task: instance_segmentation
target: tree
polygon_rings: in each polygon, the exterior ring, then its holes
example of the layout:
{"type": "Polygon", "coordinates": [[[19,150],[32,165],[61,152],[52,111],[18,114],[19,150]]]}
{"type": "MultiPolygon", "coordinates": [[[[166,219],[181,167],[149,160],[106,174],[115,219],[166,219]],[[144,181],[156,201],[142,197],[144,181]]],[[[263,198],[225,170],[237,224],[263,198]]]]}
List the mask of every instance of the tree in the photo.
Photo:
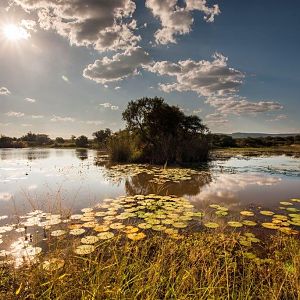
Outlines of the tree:
{"type": "Polygon", "coordinates": [[[87,147],[88,145],[88,138],[86,136],[82,135],[80,136],[77,138],[76,137],[75,143],[76,147],[87,147]]]}
{"type": "Polygon", "coordinates": [[[144,98],[129,102],[127,107],[122,116],[126,122],[128,131],[132,134],[140,137],[140,143],[136,146],[142,149],[142,160],[157,163],[169,162],[192,161],[206,160],[208,153],[208,146],[204,135],[208,132],[208,128],[204,125],[199,117],[195,116],[186,116],[178,107],[169,105],[161,98],[156,97],[154,98],[144,98]]]}
{"type": "Polygon", "coordinates": [[[57,143],[62,144],[66,141],[61,137],[57,137],[55,140],[57,143]]]}
{"type": "Polygon", "coordinates": [[[104,129],[106,130],[101,130],[97,131],[92,134],[94,138],[94,141],[100,146],[106,146],[107,143],[112,134],[112,131],[108,128],[104,129]]]}

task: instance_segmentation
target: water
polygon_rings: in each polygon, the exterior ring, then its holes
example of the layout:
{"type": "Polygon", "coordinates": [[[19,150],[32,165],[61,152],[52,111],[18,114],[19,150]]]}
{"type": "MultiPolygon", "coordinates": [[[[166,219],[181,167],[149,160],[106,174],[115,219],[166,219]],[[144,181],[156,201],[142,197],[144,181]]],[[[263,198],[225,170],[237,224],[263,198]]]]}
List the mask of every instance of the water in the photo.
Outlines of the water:
{"type": "Polygon", "coordinates": [[[280,156],[245,158],[234,158],[224,161],[215,161],[204,167],[208,174],[207,176],[193,176],[192,180],[184,182],[159,185],[149,182],[153,176],[143,173],[132,177],[124,175],[119,178],[111,178],[110,169],[98,162],[102,158],[101,153],[94,150],[54,149],[0,149],[0,214],[12,215],[18,213],[25,213],[34,209],[41,209],[46,211],[58,206],[75,212],[84,207],[91,206],[105,198],[112,198],[122,195],[145,194],[149,193],[170,194],[188,197],[196,206],[201,207],[210,203],[225,203],[233,207],[247,206],[254,204],[271,207],[284,199],[295,198],[299,197],[300,191],[300,159],[284,156],[280,156]]]}
{"type": "MultiPolygon", "coordinates": [[[[21,265],[24,261],[25,254],[31,258],[35,257],[36,252],[47,249],[45,238],[54,230],[65,228],[71,214],[82,213],[81,209],[94,206],[102,203],[103,199],[142,194],[174,195],[180,197],[185,197],[194,206],[194,210],[204,211],[205,215],[203,221],[213,221],[217,218],[221,226],[230,220],[239,220],[241,210],[248,209],[256,213],[255,219],[261,222],[270,222],[269,217],[264,217],[259,214],[260,209],[270,210],[281,214],[279,202],[300,197],[300,159],[284,156],[273,156],[248,158],[236,157],[226,160],[214,161],[201,166],[197,170],[183,169],[173,169],[166,171],[158,167],[130,165],[112,166],[108,164],[107,157],[102,153],[92,150],[58,149],[0,149],[0,258],[6,255],[5,249],[12,255],[16,265],[21,265]],[[44,222],[47,216],[42,213],[63,214],[59,224],[51,226],[50,231],[46,234],[44,222]],[[218,204],[229,209],[231,217],[220,219],[208,205],[218,204]],[[35,222],[36,215],[38,220],[34,225],[25,226],[26,221],[35,222]]],[[[197,228],[203,226],[197,221],[193,221],[197,228]]],[[[300,208],[300,203],[295,203],[295,207],[300,208]]],[[[131,224],[125,220],[124,224],[131,224]]]]}

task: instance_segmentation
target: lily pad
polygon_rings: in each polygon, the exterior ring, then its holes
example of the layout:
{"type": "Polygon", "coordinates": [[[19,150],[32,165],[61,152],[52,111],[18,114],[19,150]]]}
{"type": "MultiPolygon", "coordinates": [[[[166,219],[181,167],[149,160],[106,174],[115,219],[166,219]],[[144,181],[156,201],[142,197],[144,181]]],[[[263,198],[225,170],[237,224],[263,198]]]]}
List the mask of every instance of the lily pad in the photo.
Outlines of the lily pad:
{"type": "Polygon", "coordinates": [[[238,228],[243,226],[244,225],[240,222],[234,221],[230,221],[226,223],[231,227],[233,227],[238,228]]]}
{"type": "Polygon", "coordinates": [[[114,237],[114,233],[110,232],[101,232],[97,234],[97,237],[101,240],[105,240],[112,239],[114,237]]]}
{"type": "Polygon", "coordinates": [[[253,216],[254,216],[254,213],[252,211],[248,211],[244,210],[246,211],[242,211],[239,213],[243,216],[250,216],[248,217],[253,216]]]}
{"type": "Polygon", "coordinates": [[[74,249],[74,252],[79,255],[86,255],[92,253],[94,250],[95,252],[95,246],[91,245],[82,245],[78,246],[78,247],[74,249]]]}
{"type": "Polygon", "coordinates": [[[214,229],[219,227],[219,224],[217,223],[211,222],[207,222],[209,223],[204,223],[203,225],[208,228],[214,229]]]}
{"type": "Polygon", "coordinates": [[[135,241],[143,239],[146,237],[145,233],[141,232],[137,233],[131,233],[127,234],[127,237],[132,240],[135,241]]]}
{"type": "Polygon", "coordinates": [[[52,272],[62,268],[63,267],[65,262],[64,261],[63,259],[54,258],[50,258],[52,259],[47,260],[42,263],[42,268],[47,271],[50,272],[52,272]]]}
{"type": "Polygon", "coordinates": [[[271,211],[263,210],[264,211],[260,211],[260,214],[267,216],[273,216],[275,213],[271,211]]]}
{"type": "Polygon", "coordinates": [[[96,244],[94,243],[98,242],[99,238],[96,236],[85,236],[85,237],[81,239],[81,243],[84,244],[96,244]]]}

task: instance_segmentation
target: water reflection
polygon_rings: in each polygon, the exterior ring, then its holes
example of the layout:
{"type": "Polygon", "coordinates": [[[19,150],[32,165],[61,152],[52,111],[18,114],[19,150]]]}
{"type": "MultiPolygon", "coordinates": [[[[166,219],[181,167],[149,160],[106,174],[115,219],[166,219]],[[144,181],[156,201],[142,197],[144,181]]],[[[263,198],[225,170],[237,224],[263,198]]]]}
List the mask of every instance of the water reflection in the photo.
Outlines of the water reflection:
{"type": "Polygon", "coordinates": [[[88,159],[88,150],[86,149],[76,149],[75,151],[76,157],[80,159],[80,160],[84,160],[88,159]]]}
{"type": "MultiPolygon", "coordinates": [[[[230,204],[230,206],[239,206],[249,197],[242,197],[243,192],[247,192],[252,191],[255,195],[255,190],[259,190],[267,192],[269,189],[269,193],[273,194],[272,191],[272,187],[282,182],[282,179],[279,177],[274,177],[266,175],[258,174],[228,174],[219,174],[213,181],[208,184],[204,186],[197,196],[191,197],[191,201],[198,203],[199,206],[206,206],[210,203],[223,203],[230,204]]],[[[262,199],[253,199],[248,203],[243,203],[248,205],[262,199]]]]}
{"type": "Polygon", "coordinates": [[[125,184],[126,193],[129,195],[144,194],[142,195],[150,194],[167,195],[172,194],[178,196],[190,195],[188,196],[197,195],[201,191],[202,187],[211,181],[211,174],[207,172],[198,175],[194,175],[191,180],[187,181],[181,181],[177,183],[166,183],[161,185],[150,182],[153,176],[146,174],[142,174],[126,179],[125,184]]]}

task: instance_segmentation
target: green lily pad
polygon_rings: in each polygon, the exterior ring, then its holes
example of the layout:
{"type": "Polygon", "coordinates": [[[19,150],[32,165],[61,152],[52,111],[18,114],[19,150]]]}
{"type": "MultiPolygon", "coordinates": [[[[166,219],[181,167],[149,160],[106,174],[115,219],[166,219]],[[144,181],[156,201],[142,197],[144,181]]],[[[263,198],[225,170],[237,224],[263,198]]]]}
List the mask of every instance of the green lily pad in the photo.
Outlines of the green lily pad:
{"type": "Polygon", "coordinates": [[[208,228],[215,229],[219,227],[219,224],[212,222],[207,222],[209,223],[204,223],[203,225],[208,228]]]}

